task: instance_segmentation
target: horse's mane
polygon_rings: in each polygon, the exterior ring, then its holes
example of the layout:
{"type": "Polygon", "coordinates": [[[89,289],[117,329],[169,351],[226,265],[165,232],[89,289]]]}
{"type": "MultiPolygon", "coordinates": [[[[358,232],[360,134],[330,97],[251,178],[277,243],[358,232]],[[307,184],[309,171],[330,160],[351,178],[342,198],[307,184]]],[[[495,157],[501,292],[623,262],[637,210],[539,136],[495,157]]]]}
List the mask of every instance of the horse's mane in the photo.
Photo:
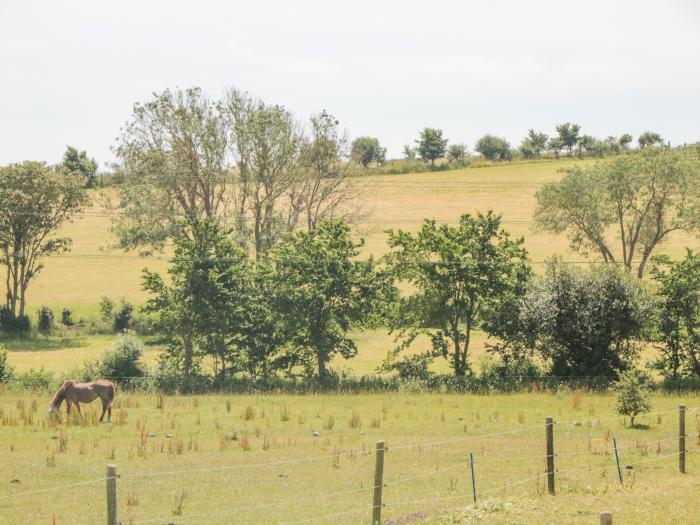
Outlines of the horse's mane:
{"type": "Polygon", "coordinates": [[[60,388],[58,389],[51,402],[51,406],[58,406],[62,401],[64,399],[65,393],[69,385],[73,383],[73,380],[66,380],[60,388]]]}

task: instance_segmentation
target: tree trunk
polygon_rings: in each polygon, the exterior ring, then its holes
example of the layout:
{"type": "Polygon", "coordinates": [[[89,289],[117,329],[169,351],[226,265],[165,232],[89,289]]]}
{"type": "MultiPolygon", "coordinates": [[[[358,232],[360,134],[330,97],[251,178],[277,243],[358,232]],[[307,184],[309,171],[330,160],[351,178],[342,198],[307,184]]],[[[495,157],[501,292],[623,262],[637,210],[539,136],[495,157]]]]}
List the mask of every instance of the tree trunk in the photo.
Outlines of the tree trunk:
{"type": "Polygon", "coordinates": [[[317,358],[318,370],[319,377],[322,381],[325,377],[327,372],[326,371],[326,364],[325,357],[322,352],[318,351],[316,353],[317,358]]]}
{"type": "Polygon", "coordinates": [[[192,365],[192,352],[193,348],[191,336],[189,334],[183,338],[183,373],[186,378],[190,377],[192,365]]]}

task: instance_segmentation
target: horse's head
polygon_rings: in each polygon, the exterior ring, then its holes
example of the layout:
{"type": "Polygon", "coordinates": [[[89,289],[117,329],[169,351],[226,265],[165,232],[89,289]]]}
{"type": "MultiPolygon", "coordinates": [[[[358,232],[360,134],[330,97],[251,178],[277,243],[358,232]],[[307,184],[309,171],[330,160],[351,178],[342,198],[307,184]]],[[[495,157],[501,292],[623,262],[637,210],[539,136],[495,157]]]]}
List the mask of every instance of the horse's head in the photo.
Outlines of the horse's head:
{"type": "Polygon", "coordinates": [[[50,402],[48,410],[48,414],[49,416],[54,413],[57,412],[59,407],[50,402]]]}

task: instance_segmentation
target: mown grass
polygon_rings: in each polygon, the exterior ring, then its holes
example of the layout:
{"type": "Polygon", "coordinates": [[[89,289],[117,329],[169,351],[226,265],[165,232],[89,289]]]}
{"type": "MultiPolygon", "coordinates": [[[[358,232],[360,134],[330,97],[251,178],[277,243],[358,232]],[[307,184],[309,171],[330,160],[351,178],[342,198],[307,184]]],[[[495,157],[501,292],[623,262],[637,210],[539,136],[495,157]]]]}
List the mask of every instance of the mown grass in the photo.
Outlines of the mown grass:
{"type": "Polygon", "coordinates": [[[106,463],[118,465],[118,519],[123,523],[290,523],[312,519],[319,523],[369,523],[373,480],[375,442],[386,440],[384,510],[385,523],[469,523],[479,520],[489,523],[595,523],[600,510],[613,510],[618,523],[691,523],[697,521],[697,487],[700,480],[698,398],[654,396],[654,414],[640,419],[641,427],[630,429],[614,411],[614,400],[609,396],[579,392],[541,393],[489,396],[399,393],[383,395],[257,396],[168,396],[133,394],[119,391],[111,425],[96,423],[97,406],[85,406],[85,422],[55,423],[44,415],[50,394],[0,393],[1,451],[0,518],[3,524],[50,523],[55,513],[57,524],[90,524],[104,522],[105,493],[103,477],[106,463]],[[544,476],[545,433],[544,417],[554,416],[557,496],[547,496],[544,476]],[[688,404],[688,474],[677,473],[677,405],[681,402],[688,404]],[[480,503],[473,506],[467,459],[474,452],[480,503]],[[620,447],[625,485],[618,484],[611,436],[615,435],[620,447]],[[85,481],[89,483],[65,488],[56,487],[85,481]]]}

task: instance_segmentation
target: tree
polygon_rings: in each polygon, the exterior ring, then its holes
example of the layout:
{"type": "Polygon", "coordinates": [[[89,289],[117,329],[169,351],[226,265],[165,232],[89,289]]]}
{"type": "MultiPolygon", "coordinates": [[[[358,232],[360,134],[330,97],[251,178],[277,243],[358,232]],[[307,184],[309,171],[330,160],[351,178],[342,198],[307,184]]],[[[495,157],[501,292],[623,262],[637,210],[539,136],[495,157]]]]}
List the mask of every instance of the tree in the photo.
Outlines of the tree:
{"type": "Polygon", "coordinates": [[[510,360],[535,355],[548,364],[552,375],[571,378],[590,376],[613,378],[620,372],[629,368],[638,354],[638,341],[653,306],[639,281],[613,267],[605,267],[584,271],[559,260],[549,262],[545,275],[531,283],[523,297],[506,305],[489,320],[486,331],[501,341],[491,346],[491,350],[510,360]]]}
{"type": "Polygon", "coordinates": [[[619,379],[615,382],[614,387],[617,393],[617,411],[620,415],[631,416],[630,426],[634,428],[635,422],[635,417],[641,414],[648,413],[651,409],[651,404],[648,398],[647,378],[641,373],[635,370],[629,370],[621,373],[619,379]]]}
{"type": "Polygon", "coordinates": [[[626,133],[620,136],[618,141],[619,145],[622,150],[626,150],[629,149],[629,144],[633,141],[633,137],[630,133],[626,133]]]}
{"type": "Polygon", "coordinates": [[[644,131],[638,138],[638,142],[640,149],[644,149],[645,147],[663,144],[664,140],[661,135],[655,132],[649,131],[644,131]]]}
{"type": "Polygon", "coordinates": [[[466,145],[462,143],[449,145],[447,152],[449,162],[455,162],[453,163],[463,164],[468,153],[468,149],[466,145]]]}
{"type": "MultiPolygon", "coordinates": [[[[281,106],[266,104],[232,88],[227,94],[224,103],[225,113],[232,132],[240,179],[235,206],[239,217],[251,216],[255,255],[258,260],[266,254],[283,234],[292,229],[298,216],[295,210],[290,210],[288,200],[289,193],[301,180],[299,159],[302,143],[302,134],[291,113],[281,106]]],[[[324,143],[324,148],[337,146],[324,143]]],[[[320,125],[328,124],[317,120],[320,125]]]]}
{"type": "Polygon", "coordinates": [[[657,347],[661,355],[652,365],[665,376],[675,380],[687,376],[700,378],[700,303],[700,256],[688,249],[685,258],[674,263],[667,257],[657,257],[651,272],[652,277],[657,284],[658,312],[656,319],[656,326],[659,336],[659,343],[657,347]]]}
{"type": "Polygon", "coordinates": [[[529,129],[528,134],[522,142],[520,149],[521,152],[525,158],[539,158],[546,148],[548,141],[548,136],[544,133],[534,131],[534,129],[529,129]]]}
{"type": "Polygon", "coordinates": [[[311,119],[311,138],[303,141],[300,148],[298,179],[288,188],[289,206],[288,231],[292,231],[300,220],[308,230],[314,229],[320,221],[331,219],[341,219],[351,222],[360,216],[360,198],[364,188],[361,182],[352,179],[352,167],[347,161],[347,135],[339,131],[339,122],[325,111],[311,119]]]}
{"type": "Polygon", "coordinates": [[[276,266],[274,277],[280,315],[284,321],[291,346],[288,362],[290,366],[302,364],[309,374],[313,369],[322,381],[327,378],[327,364],[336,353],[347,359],[357,354],[357,347],[347,333],[351,328],[366,326],[372,319],[373,312],[377,312],[392,290],[388,278],[377,270],[374,260],[360,261],[354,260],[364,242],[351,240],[349,227],[344,221],[322,221],[313,231],[297,231],[275,249],[273,258],[276,266]]]}
{"type": "Polygon", "coordinates": [[[626,155],[585,168],[576,167],[563,170],[566,174],[560,181],[546,184],[537,192],[537,204],[535,219],[540,229],[554,233],[567,233],[572,249],[586,255],[590,252],[598,253],[604,262],[624,265],[630,272],[636,264],[638,277],[642,276],[649,258],[658,245],[667,239],[670,233],[678,230],[697,231],[700,223],[700,158],[694,150],[671,150],[654,148],[635,155],[626,155]],[[610,236],[611,228],[617,231],[621,251],[615,254],[610,236]]]}
{"type": "Polygon", "coordinates": [[[404,145],[402,150],[404,158],[407,160],[415,160],[416,156],[416,149],[412,147],[409,145],[404,145]]]}
{"type": "Polygon", "coordinates": [[[579,156],[584,157],[582,156],[590,155],[595,148],[596,139],[590,135],[582,135],[578,140],[578,146],[579,156]]]}
{"type": "Polygon", "coordinates": [[[442,130],[433,128],[425,128],[420,134],[420,138],[416,140],[417,146],[417,151],[423,161],[430,161],[433,167],[435,164],[435,160],[445,156],[448,139],[444,138],[442,130]]]}
{"type": "Polygon", "coordinates": [[[573,149],[576,145],[579,139],[580,125],[567,122],[556,126],[556,130],[559,136],[559,139],[562,145],[568,149],[569,156],[573,156],[573,149]]]}
{"type": "Polygon", "coordinates": [[[480,138],[477,142],[474,149],[481,154],[488,160],[510,160],[511,156],[510,149],[510,144],[503,138],[487,134],[480,138]]]}
{"type": "Polygon", "coordinates": [[[618,139],[617,137],[610,135],[605,138],[603,142],[607,153],[618,154],[626,148],[621,145],[620,140],[623,138],[618,139]]]}
{"type": "Polygon", "coordinates": [[[229,208],[232,192],[229,182],[231,165],[229,147],[229,135],[219,108],[204,96],[199,88],[166,90],[144,104],[136,103],[133,108],[132,118],[121,132],[115,152],[121,163],[119,173],[125,178],[120,188],[113,228],[122,249],[162,249],[168,241],[181,234],[178,228],[187,226],[186,218],[204,218],[216,221],[221,220],[229,208]]]}
{"type": "Polygon", "coordinates": [[[374,137],[363,136],[357,138],[352,142],[350,155],[352,160],[366,168],[373,163],[381,164],[385,162],[386,149],[381,146],[378,139],[374,137]]]}
{"type": "Polygon", "coordinates": [[[522,239],[512,240],[507,232],[500,228],[501,218],[489,211],[486,215],[462,215],[458,226],[438,225],[433,221],[425,221],[418,233],[390,230],[388,244],[394,250],[386,257],[396,278],[416,292],[401,299],[396,313],[391,319],[391,328],[397,331],[401,343],[387,358],[388,364],[402,351],[410,346],[421,333],[429,335],[432,342],[431,357],[442,357],[449,361],[455,376],[465,376],[469,371],[469,349],[472,332],[497,309],[500,302],[523,291],[530,272],[522,239]]]}
{"type": "Polygon", "coordinates": [[[85,185],[90,188],[95,186],[97,182],[96,178],[98,165],[94,158],[88,158],[86,151],[79,151],[75,148],[68,145],[63,157],[62,166],[72,172],[80,173],[85,179],[85,185]]]}
{"type": "Polygon", "coordinates": [[[563,149],[564,145],[559,137],[553,137],[548,140],[547,149],[550,153],[554,155],[554,157],[558,159],[560,155],[561,150],[563,149]]]}
{"type": "Polygon", "coordinates": [[[0,258],[6,269],[7,306],[13,318],[25,315],[26,293],[31,281],[43,268],[42,258],[70,250],[71,238],[55,236],[59,229],[87,205],[89,200],[80,176],[72,172],[57,172],[47,167],[44,163],[26,161],[22,163],[0,167],[0,258]]]}
{"type": "Polygon", "coordinates": [[[174,254],[169,270],[169,284],[157,273],[144,269],[143,280],[143,289],[153,295],[146,303],[143,311],[157,315],[159,327],[169,340],[168,354],[186,378],[197,370],[199,358],[206,352],[213,357],[216,369],[221,373],[226,373],[235,365],[230,357],[236,354],[232,349],[236,344],[239,327],[250,326],[246,315],[251,293],[250,263],[244,249],[236,245],[230,238],[229,233],[208,219],[190,219],[190,223],[179,229],[193,234],[176,236],[174,254]]]}

